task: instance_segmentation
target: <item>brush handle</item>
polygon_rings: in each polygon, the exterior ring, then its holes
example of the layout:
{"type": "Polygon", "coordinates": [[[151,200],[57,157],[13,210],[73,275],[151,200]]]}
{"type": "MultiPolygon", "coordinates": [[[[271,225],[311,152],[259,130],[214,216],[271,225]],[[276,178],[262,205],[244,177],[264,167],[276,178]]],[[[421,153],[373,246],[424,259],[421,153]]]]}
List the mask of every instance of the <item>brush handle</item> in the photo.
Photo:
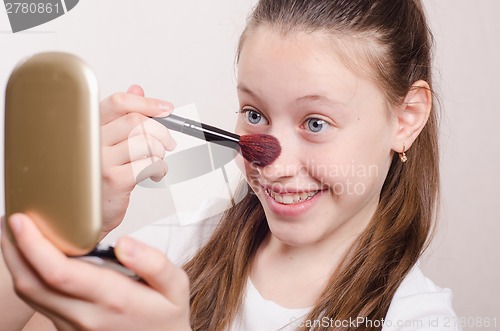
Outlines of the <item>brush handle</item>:
{"type": "Polygon", "coordinates": [[[240,136],[236,134],[202,123],[197,122],[183,117],[171,114],[166,117],[154,117],[152,118],[169,129],[183,133],[206,141],[215,143],[224,146],[239,150],[239,146],[240,136]]]}

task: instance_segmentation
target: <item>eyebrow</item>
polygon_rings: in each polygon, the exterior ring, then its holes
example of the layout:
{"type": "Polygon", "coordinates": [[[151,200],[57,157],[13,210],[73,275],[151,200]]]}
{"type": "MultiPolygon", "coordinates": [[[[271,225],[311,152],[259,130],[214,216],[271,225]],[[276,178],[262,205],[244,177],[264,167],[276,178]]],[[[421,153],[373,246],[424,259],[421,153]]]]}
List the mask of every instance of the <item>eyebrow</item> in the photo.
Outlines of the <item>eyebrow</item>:
{"type": "Polygon", "coordinates": [[[333,106],[344,105],[346,105],[344,103],[337,100],[332,99],[327,96],[313,94],[315,95],[307,95],[296,99],[296,102],[301,103],[309,103],[313,102],[316,103],[320,103],[333,106]]]}
{"type": "Polygon", "coordinates": [[[245,86],[241,85],[237,85],[237,89],[240,91],[245,93],[253,97],[257,97],[257,95],[255,93],[245,86]]]}
{"type": "MultiPolygon", "coordinates": [[[[310,102],[321,103],[328,105],[336,106],[340,105],[344,105],[346,104],[342,102],[337,100],[332,99],[327,96],[317,94],[313,94],[311,95],[307,95],[300,97],[295,100],[295,102],[300,103],[306,103],[310,102]]],[[[258,99],[258,95],[247,87],[243,85],[238,85],[237,88],[238,90],[251,96],[258,99]]]]}

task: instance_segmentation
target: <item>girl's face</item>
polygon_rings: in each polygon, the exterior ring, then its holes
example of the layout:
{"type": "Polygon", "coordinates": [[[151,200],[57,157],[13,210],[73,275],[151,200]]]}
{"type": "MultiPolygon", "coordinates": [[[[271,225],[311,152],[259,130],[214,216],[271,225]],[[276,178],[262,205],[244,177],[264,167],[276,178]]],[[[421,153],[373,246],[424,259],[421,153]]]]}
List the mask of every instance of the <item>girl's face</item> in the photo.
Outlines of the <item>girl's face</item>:
{"type": "Polygon", "coordinates": [[[397,124],[392,118],[383,94],[372,81],[360,77],[346,67],[338,57],[334,44],[321,34],[293,33],[286,37],[269,28],[259,28],[247,36],[238,62],[238,92],[240,108],[236,131],[240,134],[270,134],[276,136],[281,143],[282,151],[278,159],[269,166],[259,168],[246,162],[245,169],[247,180],[263,205],[272,236],[287,245],[302,246],[333,240],[347,240],[360,233],[367,225],[377,206],[380,192],[392,159],[391,147],[397,124]]]}

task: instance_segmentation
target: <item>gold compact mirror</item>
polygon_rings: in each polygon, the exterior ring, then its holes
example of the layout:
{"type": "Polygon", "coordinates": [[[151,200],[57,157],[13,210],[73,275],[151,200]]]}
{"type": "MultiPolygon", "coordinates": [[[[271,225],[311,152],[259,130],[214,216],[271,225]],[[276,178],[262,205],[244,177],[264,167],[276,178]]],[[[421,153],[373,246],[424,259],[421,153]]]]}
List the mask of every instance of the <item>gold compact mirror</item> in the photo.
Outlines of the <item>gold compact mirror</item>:
{"type": "Polygon", "coordinates": [[[19,212],[25,213],[31,217],[45,236],[50,240],[64,253],[71,256],[88,254],[96,245],[100,237],[102,218],[99,104],[98,85],[95,75],[81,59],[71,54],[55,52],[47,52],[34,55],[23,61],[14,69],[7,84],[5,102],[5,198],[6,216],[19,212]]]}

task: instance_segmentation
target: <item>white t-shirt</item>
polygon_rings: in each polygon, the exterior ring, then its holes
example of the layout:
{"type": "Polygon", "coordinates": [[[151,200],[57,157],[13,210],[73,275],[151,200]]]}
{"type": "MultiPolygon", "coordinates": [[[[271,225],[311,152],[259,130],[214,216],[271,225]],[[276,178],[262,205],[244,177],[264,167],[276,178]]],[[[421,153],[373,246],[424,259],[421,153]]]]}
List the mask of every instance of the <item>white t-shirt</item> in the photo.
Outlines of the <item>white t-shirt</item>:
{"type": "MultiPolygon", "coordinates": [[[[383,326],[383,331],[460,331],[459,321],[452,307],[452,292],[448,289],[443,289],[437,286],[423,275],[417,264],[407,275],[396,292],[394,296],[386,316],[383,321],[364,321],[358,320],[336,321],[325,317],[320,320],[312,321],[305,320],[310,308],[290,309],[283,307],[272,301],[264,299],[249,279],[241,313],[229,331],[273,331],[277,330],[290,331],[295,330],[300,326],[326,326],[331,327],[364,325],[383,326]]],[[[194,255],[208,239],[218,223],[219,217],[212,217],[198,223],[186,225],[180,225],[175,216],[149,225],[136,232],[131,236],[165,252],[174,263],[181,265],[194,255]]]]}

